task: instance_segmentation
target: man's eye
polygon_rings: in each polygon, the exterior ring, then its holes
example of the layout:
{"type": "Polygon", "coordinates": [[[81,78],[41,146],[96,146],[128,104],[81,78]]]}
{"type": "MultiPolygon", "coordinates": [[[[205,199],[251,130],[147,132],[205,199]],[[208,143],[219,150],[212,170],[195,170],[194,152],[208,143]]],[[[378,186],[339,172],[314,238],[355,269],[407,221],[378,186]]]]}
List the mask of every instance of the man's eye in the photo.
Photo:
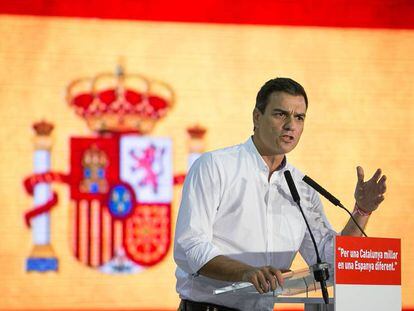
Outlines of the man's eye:
{"type": "Polygon", "coordinates": [[[285,115],[283,112],[276,112],[275,111],[274,116],[279,117],[283,117],[284,119],[285,115]]]}
{"type": "Polygon", "coordinates": [[[305,118],[302,116],[297,116],[297,120],[302,121],[304,121],[305,118]]]}

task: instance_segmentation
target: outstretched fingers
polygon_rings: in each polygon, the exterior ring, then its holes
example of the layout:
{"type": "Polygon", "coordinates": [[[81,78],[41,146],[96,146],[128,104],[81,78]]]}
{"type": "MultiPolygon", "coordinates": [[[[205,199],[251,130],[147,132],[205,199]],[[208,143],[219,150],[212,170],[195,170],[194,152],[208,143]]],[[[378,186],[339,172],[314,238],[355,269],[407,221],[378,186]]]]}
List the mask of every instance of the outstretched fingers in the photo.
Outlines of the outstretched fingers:
{"type": "Polygon", "coordinates": [[[382,193],[382,194],[386,192],[386,177],[387,176],[383,175],[378,182],[380,193],[382,193]]]}
{"type": "Polygon", "coordinates": [[[369,181],[375,182],[379,182],[378,181],[382,173],[381,169],[378,168],[374,174],[369,181]]]}
{"type": "Polygon", "coordinates": [[[361,166],[357,166],[356,171],[357,169],[357,175],[358,183],[361,183],[361,185],[364,181],[364,171],[362,167],[361,166]]]}

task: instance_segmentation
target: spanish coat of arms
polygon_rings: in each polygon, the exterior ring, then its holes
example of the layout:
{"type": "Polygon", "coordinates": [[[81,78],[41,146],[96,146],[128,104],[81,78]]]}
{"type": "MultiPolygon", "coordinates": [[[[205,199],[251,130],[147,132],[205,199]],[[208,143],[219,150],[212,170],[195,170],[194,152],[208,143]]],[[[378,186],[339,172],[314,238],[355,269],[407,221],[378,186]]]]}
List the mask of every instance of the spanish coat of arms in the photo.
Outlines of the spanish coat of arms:
{"type": "MultiPolygon", "coordinates": [[[[66,101],[84,119],[94,134],[89,137],[70,137],[70,170],[68,174],[52,171],[50,167],[50,155],[52,147],[51,133],[54,125],[45,121],[35,123],[33,127],[35,131],[34,173],[24,180],[25,190],[33,196],[35,206],[25,213],[26,224],[32,228],[33,250],[26,262],[26,271],[58,271],[58,260],[50,243],[50,211],[58,202],[58,197],[51,187],[52,182],[66,182],[70,188],[70,237],[72,252],[75,258],[87,266],[108,273],[134,273],[156,264],[165,257],[170,246],[171,226],[171,204],[174,185],[182,183],[185,174],[174,175],[172,168],[172,142],[170,137],[154,137],[149,135],[156,122],[164,118],[174,102],[174,94],[170,86],[165,83],[149,79],[140,75],[129,75],[119,66],[115,74],[100,74],[95,77],[75,80],[67,88],[66,101]]],[[[189,165],[202,151],[202,141],[205,130],[198,125],[187,129],[190,136],[189,165]]]]}

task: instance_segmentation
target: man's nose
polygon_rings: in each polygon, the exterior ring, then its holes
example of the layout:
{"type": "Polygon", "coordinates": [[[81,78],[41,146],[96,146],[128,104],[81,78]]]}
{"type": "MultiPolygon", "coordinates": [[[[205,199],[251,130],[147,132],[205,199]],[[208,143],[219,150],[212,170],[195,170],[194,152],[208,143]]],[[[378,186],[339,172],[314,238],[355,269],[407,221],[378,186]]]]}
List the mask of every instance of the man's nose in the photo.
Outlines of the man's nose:
{"type": "Polygon", "coordinates": [[[286,117],[284,125],[284,129],[287,130],[294,130],[296,123],[295,125],[295,120],[293,115],[290,115],[286,117]]]}

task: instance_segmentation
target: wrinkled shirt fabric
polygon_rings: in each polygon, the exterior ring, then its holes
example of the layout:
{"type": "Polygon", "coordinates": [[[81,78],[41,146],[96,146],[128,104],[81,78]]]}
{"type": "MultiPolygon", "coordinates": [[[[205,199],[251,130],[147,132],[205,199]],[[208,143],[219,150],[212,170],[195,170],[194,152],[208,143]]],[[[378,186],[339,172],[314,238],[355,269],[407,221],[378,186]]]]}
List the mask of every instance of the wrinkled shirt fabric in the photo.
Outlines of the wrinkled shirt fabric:
{"type": "Polygon", "coordinates": [[[201,267],[218,255],[224,255],[254,266],[265,266],[270,265],[278,269],[289,269],[298,250],[308,265],[313,265],[316,261],[315,251],[309,234],[299,209],[293,200],[283,174],[284,170],[290,170],[301,199],[301,205],[314,235],[322,260],[333,264],[333,243],[336,233],[331,227],[326,217],[318,194],[302,180],[304,175],[284,159],[284,165],[274,172],[268,180],[269,169],[257,150],[251,137],[245,143],[203,154],[191,167],[185,180],[175,233],[174,258],[177,265],[176,274],[177,282],[176,289],[182,299],[213,303],[243,310],[273,310],[273,298],[265,295],[241,294],[233,293],[218,295],[213,294],[213,290],[232,284],[202,276],[197,273],[201,267]]]}

